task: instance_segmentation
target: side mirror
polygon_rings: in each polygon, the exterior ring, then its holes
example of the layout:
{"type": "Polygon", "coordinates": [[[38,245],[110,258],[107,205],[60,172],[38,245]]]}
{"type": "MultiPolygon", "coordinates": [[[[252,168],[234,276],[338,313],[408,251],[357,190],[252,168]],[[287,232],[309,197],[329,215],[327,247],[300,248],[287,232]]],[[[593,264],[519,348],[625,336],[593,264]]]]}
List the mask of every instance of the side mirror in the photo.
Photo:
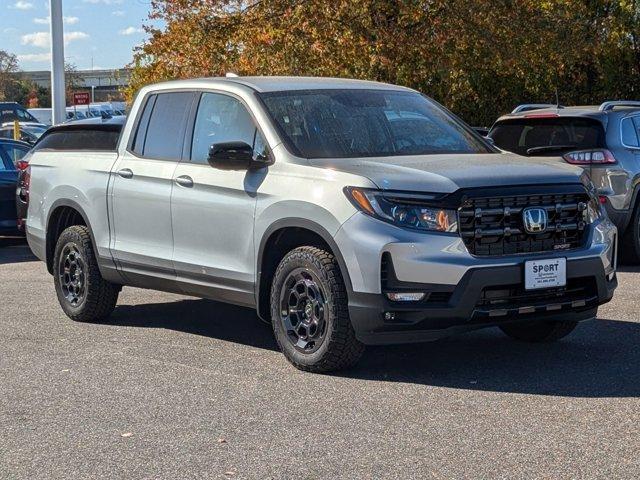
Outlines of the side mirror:
{"type": "Polygon", "coordinates": [[[253,148],[247,143],[240,141],[230,142],[212,144],[209,150],[208,162],[213,168],[243,169],[248,169],[254,166],[264,166],[264,162],[259,159],[255,159],[253,148]]]}

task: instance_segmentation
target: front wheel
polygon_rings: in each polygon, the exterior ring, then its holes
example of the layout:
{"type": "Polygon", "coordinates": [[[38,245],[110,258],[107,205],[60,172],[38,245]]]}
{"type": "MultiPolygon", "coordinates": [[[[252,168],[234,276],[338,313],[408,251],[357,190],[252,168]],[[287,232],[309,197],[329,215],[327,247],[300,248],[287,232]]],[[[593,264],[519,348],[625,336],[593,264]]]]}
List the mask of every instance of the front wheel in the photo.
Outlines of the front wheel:
{"type": "Polygon", "coordinates": [[[297,248],[288,253],[280,263],[274,277],[271,290],[271,314],[274,333],[277,342],[285,357],[298,369],[313,372],[326,372],[346,368],[355,364],[360,358],[364,350],[364,345],[357,340],[348,314],[346,289],[337,261],[331,253],[318,248],[305,246],[297,248]]]}
{"type": "Polygon", "coordinates": [[[542,342],[550,342],[558,340],[567,336],[576,328],[578,322],[570,321],[540,321],[542,322],[508,324],[499,327],[507,336],[520,341],[541,343],[542,342]]]}
{"type": "Polygon", "coordinates": [[[54,283],[59,302],[66,315],[73,320],[81,322],[99,322],[107,318],[112,312],[115,307],[119,293],[119,287],[103,279],[100,273],[94,251],[89,231],[86,226],[72,226],[63,231],[57,242],[53,262],[54,283]]]}

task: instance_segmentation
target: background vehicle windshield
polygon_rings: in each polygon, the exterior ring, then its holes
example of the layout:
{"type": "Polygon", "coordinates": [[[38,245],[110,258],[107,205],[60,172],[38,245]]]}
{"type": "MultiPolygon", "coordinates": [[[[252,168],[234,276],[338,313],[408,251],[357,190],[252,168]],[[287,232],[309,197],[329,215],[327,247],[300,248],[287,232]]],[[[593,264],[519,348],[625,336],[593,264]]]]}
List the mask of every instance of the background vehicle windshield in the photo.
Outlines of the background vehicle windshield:
{"type": "Polygon", "coordinates": [[[489,134],[499,148],[522,155],[537,156],[551,155],[571,150],[584,149],[605,148],[605,133],[601,123],[596,120],[584,118],[556,117],[548,118],[526,118],[501,122],[495,125],[489,134]]]}
{"type": "Polygon", "coordinates": [[[316,90],[264,93],[260,95],[269,113],[279,128],[289,149],[297,155],[307,158],[343,158],[450,153],[490,153],[490,148],[469,129],[420,94],[411,92],[376,90],[316,90]]]}

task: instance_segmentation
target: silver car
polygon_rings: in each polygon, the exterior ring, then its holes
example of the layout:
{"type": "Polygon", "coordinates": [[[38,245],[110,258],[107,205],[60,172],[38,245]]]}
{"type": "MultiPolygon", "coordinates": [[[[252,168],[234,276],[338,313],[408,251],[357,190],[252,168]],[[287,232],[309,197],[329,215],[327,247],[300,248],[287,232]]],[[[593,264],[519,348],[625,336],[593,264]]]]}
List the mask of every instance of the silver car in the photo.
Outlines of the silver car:
{"type": "Polygon", "coordinates": [[[548,105],[521,105],[510,114],[499,118],[488,134],[497,146],[508,151],[531,157],[557,155],[570,164],[582,166],[600,192],[600,197],[610,218],[618,228],[621,236],[621,250],[629,262],[640,263],[640,157],[640,101],[610,101],[594,106],[567,107],[548,105]]]}
{"type": "Polygon", "coordinates": [[[435,102],[411,89],[374,82],[322,78],[232,77],[169,82],[142,88],[120,133],[115,125],[91,124],[54,128],[44,136],[29,156],[27,237],[33,252],[48,265],[62,309],[75,321],[102,322],[114,309],[121,286],[134,286],[181,293],[251,307],[272,326],[277,342],[288,360],[300,369],[319,372],[348,367],[357,361],[366,345],[426,341],[477,328],[497,326],[510,336],[523,341],[552,341],[569,334],[580,320],[594,319],[599,305],[610,300],[616,286],[616,229],[603,213],[592,184],[580,168],[543,158],[534,163],[514,154],[503,154],[435,102]]]}

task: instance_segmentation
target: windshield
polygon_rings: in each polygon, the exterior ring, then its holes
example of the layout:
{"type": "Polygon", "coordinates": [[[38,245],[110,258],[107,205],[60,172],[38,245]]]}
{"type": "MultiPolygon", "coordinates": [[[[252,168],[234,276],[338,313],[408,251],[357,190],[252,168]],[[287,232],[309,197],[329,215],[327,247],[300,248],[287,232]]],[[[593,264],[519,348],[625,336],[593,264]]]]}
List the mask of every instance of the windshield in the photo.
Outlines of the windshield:
{"type": "Polygon", "coordinates": [[[467,127],[423,96],[413,91],[355,90],[313,90],[265,93],[260,94],[268,112],[279,128],[284,141],[292,152],[306,158],[344,158],[452,153],[488,153],[492,150],[467,127]]]}
{"type": "Polygon", "coordinates": [[[491,130],[489,134],[499,148],[525,156],[546,156],[573,150],[605,148],[605,133],[601,123],[596,120],[587,118],[555,117],[547,118],[521,118],[513,120],[507,120],[496,124],[491,130]]]}

